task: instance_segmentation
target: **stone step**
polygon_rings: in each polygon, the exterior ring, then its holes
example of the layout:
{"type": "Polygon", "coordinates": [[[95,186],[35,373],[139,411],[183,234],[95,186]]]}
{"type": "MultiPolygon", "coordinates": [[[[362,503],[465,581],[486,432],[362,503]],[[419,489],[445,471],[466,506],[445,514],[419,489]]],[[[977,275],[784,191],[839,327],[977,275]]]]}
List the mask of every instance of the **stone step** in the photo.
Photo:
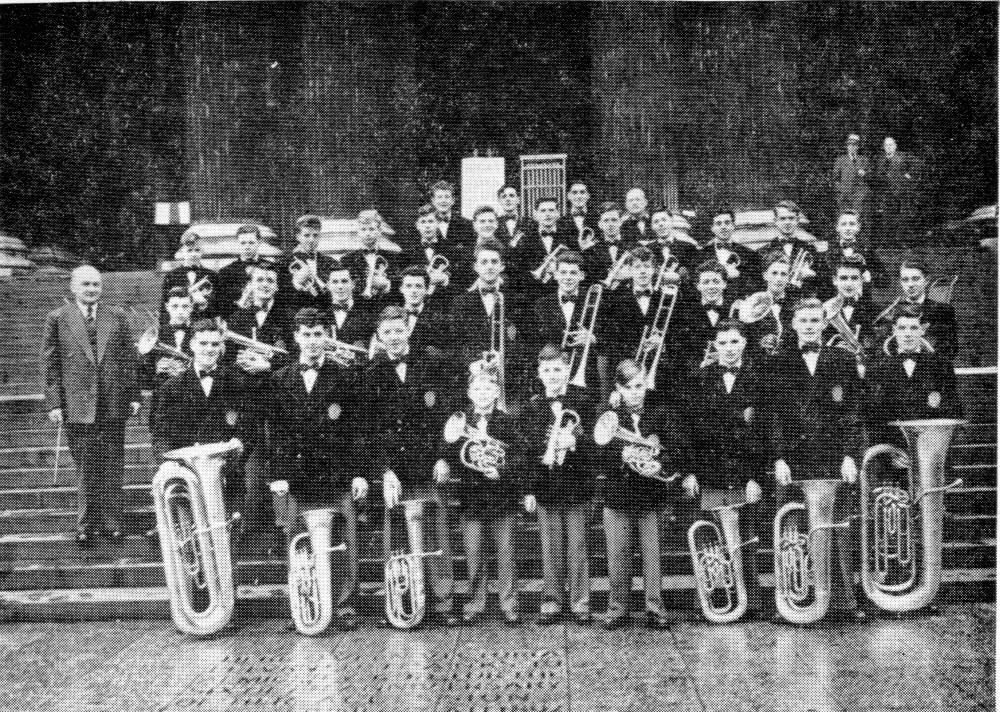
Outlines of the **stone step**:
{"type": "MultiPolygon", "coordinates": [[[[63,484],[53,487],[50,481],[45,487],[29,488],[14,487],[8,488],[0,488],[0,500],[10,509],[55,509],[76,507],[78,493],[74,477],[73,484],[63,484]]],[[[124,507],[129,508],[143,507],[152,503],[149,482],[132,485],[126,485],[124,493],[124,507]]]]}
{"type": "MultiPolygon", "coordinates": [[[[0,448],[0,481],[20,481],[25,486],[32,486],[30,476],[33,471],[39,469],[47,470],[50,475],[56,463],[57,452],[54,441],[50,446],[36,447],[31,446],[0,448]],[[23,481],[14,479],[22,475],[26,476],[23,481]]],[[[149,441],[142,442],[127,443],[125,447],[125,465],[159,466],[149,441]]],[[[58,453],[59,469],[73,467],[65,432],[58,453]]]]}
{"type": "MultiPolygon", "coordinates": [[[[0,448],[4,449],[11,448],[54,448],[56,441],[56,427],[50,424],[39,428],[17,429],[6,430],[0,433],[0,448]]],[[[140,422],[133,422],[126,426],[125,437],[126,444],[149,443],[151,438],[148,426],[140,422]]],[[[66,436],[64,429],[63,438],[63,445],[67,445],[65,440],[66,436]]]]}
{"type": "MultiPolygon", "coordinates": [[[[8,469],[0,471],[0,487],[7,488],[23,488],[28,489],[64,485],[70,485],[76,482],[76,473],[71,461],[68,457],[61,460],[61,466],[54,472],[52,467],[8,469]]],[[[126,484],[150,484],[158,466],[151,460],[143,463],[129,462],[125,465],[124,478],[126,484]]]]}

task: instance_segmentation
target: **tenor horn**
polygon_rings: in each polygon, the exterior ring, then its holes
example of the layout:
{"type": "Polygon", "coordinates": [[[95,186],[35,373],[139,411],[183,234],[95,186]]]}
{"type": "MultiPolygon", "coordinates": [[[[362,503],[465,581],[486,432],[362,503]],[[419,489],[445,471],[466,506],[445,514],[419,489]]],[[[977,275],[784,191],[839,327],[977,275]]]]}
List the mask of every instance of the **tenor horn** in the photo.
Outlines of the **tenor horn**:
{"type": "Polygon", "coordinates": [[[432,552],[406,552],[392,548],[392,526],[391,513],[394,509],[386,509],[384,521],[384,539],[387,556],[384,568],[385,596],[385,610],[387,619],[394,628],[409,629],[418,626],[425,616],[426,606],[425,575],[423,558],[443,555],[442,549],[432,552]]]}
{"type": "Polygon", "coordinates": [[[336,551],[346,551],[346,543],[330,546],[332,521],[335,510],[331,508],[305,510],[301,515],[308,530],[297,534],[289,543],[288,587],[291,616],[297,631],[304,635],[315,636],[325,631],[333,620],[333,606],[330,553],[336,551]]]}
{"type": "Polygon", "coordinates": [[[594,441],[600,448],[617,439],[625,443],[622,452],[623,462],[636,474],[666,483],[670,483],[677,478],[678,474],[667,476],[662,475],[663,464],[658,460],[661,450],[659,440],[654,436],[644,437],[620,426],[617,412],[609,410],[599,417],[594,427],[594,441]]]}
{"type": "Polygon", "coordinates": [[[699,520],[692,524],[688,531],[688,541],[699,601],[705,618],[713,623],[727,623],[737,621],[745,614],[749,602],[744,572],[742,547],[759,542],[758,536],[742,542],[738,524],[738,510],[744,504],[715,507],[712,511],[717,521],[699,520]]]}
{"type": "Polygon", "coordinates": [[[946,457],[955,428],[967,422],[955,419],[929,419],[894,422],[906,437],[909,465],[905,487],[890,483],[880,484],[874,481],[871,464],[875,458],[885,455],[898,459],[904,452],[890,444],[878,444],[866,450],[860,471],[862,583],[866,596],[881,609],[897,613],[917,610],[930,604],[936,596],[941,583],[942,565],[942,526],[945,490],[962,485],[961,478],[943,485],[946,457]]]}
{"type": "Polygon", "coordinates": [[[227,458],[242,452],[243,447],[238,439],[207,445],[197,445],[169,451],[153,479],[152,492],[172,618],[176,627],[183,633],[199,636],[214,634],[226,626],[233,614],[235,602],[229,526],[241,516],[236,512],[227,520],[223,499],[221,470],[227,458]]]}
{"type": "Polygon", "coordinates": [[[831,597],[831,553],[833,530],[850,527],[849,521],[833,522],[833,511],[836,494],[842,481],[834,479],[808,479],[794,482],[803,490],[804,502],[789,502],[779,510],[774,520],[774,552],[775,600],[778,613],[789,622],[801,625],[811,624],[823,618],[829,608],[831,597]]]}
{"type": "Polygon", "coordinates": [[[444,427],[444,440],[449,444],[453,444],[464,438],[460,453],[460,461],[466,467],[484,474],[491,473],[502,468],[505,463],[506,453],[506,444],[481,432],[476,428],[469,426],[464,412],[458,412],[450,416],[444,427]]]}
{"type": "Polygon", "coordinates": [[[588,360],[596,329],[596,322],[603,292],[603,285],[595,283],[590,286],[586,292],[578,329],[574,330],[568,329],[564,332],[562,348],[570,350],[570,372],[569,383],[582,388],[586,388],[586,373],[588,360]]]}

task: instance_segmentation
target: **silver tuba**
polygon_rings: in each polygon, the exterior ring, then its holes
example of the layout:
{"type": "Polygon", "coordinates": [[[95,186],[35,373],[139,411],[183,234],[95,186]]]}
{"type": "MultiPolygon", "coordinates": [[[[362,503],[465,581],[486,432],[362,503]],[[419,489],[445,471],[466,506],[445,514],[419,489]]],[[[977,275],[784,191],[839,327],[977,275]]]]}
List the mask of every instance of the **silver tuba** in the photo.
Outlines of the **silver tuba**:
{"type": "Polygon", "coordinates": [[[319,508],[304,511],[300,514],[307,526],[307,531],[295,535],[289,543],[288,590],[292,619],[297,630],[304,635],[315,636],[325,631],[333,619],[333,606],[331,576],[330,552],[347,550],[344,543],[334,547],[330,546],[332,521],[335,510],[330,508],[319,508]]]}
{"type": "Polygon", "coordinates": [[[394,628],[409,629],[421,624],[426,611],[425,579],[423,561],[426,557],[443,555],[443,551],[406,553],[392,548],[392,522],[391,513],[395,508],[386,510],[384,520],[384,539],[387,556],[384,568],[385,596],[385,610],[387,618],[394,628]]]}
{"type": "Polygon", "coordinates": [[[742,543],[738,523],[738,510],[743,504],[718,507],[712,510],[718,522],[707,520],[696,521],[688,530],[688,543],[694,571],[699,602],[706,619],[717,624],[737,621],[745,614],[748,603],[747,587],[744,575],[742,547],[758,542],[758,536],[742,543]]]}
{"type": "Polygon", "coordinates": [[[961,479],[943,485],[945,461],[954,430],[966,421],[951,419],[928,419],[896,422],[906,438],[910,466],[907,487],[873,482],[871,463],[874,458],[887,454],[895,459],[903,454],[900,449],[888,444],[875,445],[865,452],[860,473],[862,585],[867,597],[883,610],[897,613],[917,610],[931,604],[941,584],[943,491],[962,485],[961,479]],[[919,527],[920,542],[914,541],[915,527],[919,527]]]}
{"type": "Polygon", "coordinates": [[[227,442],[205,445],[195,445],[170,451],[164,454],[165,460],[153,478],[152,492],[172,618],[179,631],[192,635],[212,635],[226,626],[234,612],[235,598],[229,527],[240,515],[236,512],[227,521],[223,499],[221,471],[228,456],[241,454],[243,447],[238,439],[227,442]]]}
{"type": "Polygon", "coordinates": [[[801,625],[813,623],[823,618],[829,607],[831,596],[831,553],[833,530],[850,526],[849,522],[833,522],[834,500],[842,480],[832,479],[810,479],[793,482],[803,490],[805,502],[788,502],[778,512],[774,521],[774,550],[775,600],[778,613],[789,622],[801,625]]]}

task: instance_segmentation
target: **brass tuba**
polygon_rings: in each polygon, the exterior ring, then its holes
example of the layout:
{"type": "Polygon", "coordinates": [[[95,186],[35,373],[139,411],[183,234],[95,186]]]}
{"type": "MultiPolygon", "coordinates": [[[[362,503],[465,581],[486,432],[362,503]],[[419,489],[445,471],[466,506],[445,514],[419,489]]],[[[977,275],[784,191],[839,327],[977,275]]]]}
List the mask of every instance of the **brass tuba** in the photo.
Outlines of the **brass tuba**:
{"type": "Polygon", "coordinates": [[[183,633],[202,636],[214,634],[226,626],[234,612],[235,600],[229,526],[241,516],[236,512],[227,521],[223,499],[221,470],[228,456],[241,454],[243,447],[238,439],[227,442],[205,445],[195,445],[170,451],[164,454],[165,459],[153,479],[152,492],[172,618],[176,627],[183,633]]]}
{"type": "Polygon", "coordinates": [[[420,624],[425,616],[426,606],[425,578],[423,561],[426,557],[443,555],[443,551],[406,553],[392,548],[392,524],[391,513],[394,508],[385,510],[384,527],[384,539],[387,556],[384,568],[385,596],[385,610],[387,618],[393,627],[403,629],[410,629],[420,624]]]}
{"type": "Polygon", "coordinates": [[[506,456],[506,446],[503,442],[482,433],[476,428],[468,426],[465,412],[458,412],[450,416],[444,427],[444,439],[449,444],[455,444],[459,439],[465,438],[460,451],[460,461],[466,467],[484,474],[489,474],[504,467],[506,456]]]}
{"type": "Polygon", "coordinates": [[[907,485],[903,487],[892,484],[875,485],[870,466],[874,458],[887,454],[894,458],[904,455],[900,449],[888,444],[878,444],[868,449],[864,455],[860,476],[860,489],[862,509],[861,540],[862,571],[861,580],[866,596],[883,610],[898,613],[917,610],[930,604],[937,594],[941,581],[943,491],[962,485],[961,479],[943,485],[946,456],[955,428],[966,422],[954,419],[928,419],[896,422],[906,438],[910,466],[907,485]],[[913,540],[918,525],[920,541],[913,540]]]}
{"type": "Polygon", "coordinates": [[[335,510],[331,508],[319,508],[304,511],[300,515],[306,524],[307,530],[294,536],[289,543],[288,588],[291,616],[298,632],[311,636],[319,635],[327,629],[333,618],[333,607],[330,556],[330,552],[347,550],[346,543],[330,546],[332,520],[335,510]]]}
{"type": "Polygon", "coordinates": [[[713,508],[713,513],[718,522],[703,519],[692,524],[688,531],[688,543],[694,571],[699,602],[706,619],[717,624],[737,621],[745,614],[748,603],[748,594],[744,575],[742,547],[758,542],[758,536],[742,543],[738,523],[738,510],[743,504],[713,508]]]}
{"type": "Polygon", "coordinates": [[[596,329],[596,322],[603,292],[603,285],[596,283],[590,286],[586,292],[579,323],[579,328],[575,330],[567,329],[563,336],[562,349],[570,349],[570,372],[569,383],[582,388],[586,388],[586,373],[588,360],[596,329]]]}
{"type": "Polygon", "coordinates": [[[775,600],[778,613],[789,622],[801,625],[813,623],[823,618],[829,607],[831,596],[831,553],[833,530],[850,526],[849,521],[833,523],[834,500],[842,480],[832,479],[807,479],[793,482],[803,490],[805,502],[788,502],[778,512],[774,521],[774,550],[775,600]]]}

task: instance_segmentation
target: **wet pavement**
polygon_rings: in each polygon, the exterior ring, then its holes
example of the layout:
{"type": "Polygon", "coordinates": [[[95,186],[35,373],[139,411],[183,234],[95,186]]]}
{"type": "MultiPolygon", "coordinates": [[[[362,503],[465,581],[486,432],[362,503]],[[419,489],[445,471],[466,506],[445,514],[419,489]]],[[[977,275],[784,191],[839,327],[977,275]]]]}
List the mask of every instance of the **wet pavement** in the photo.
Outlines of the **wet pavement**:
{"type": "Polygon", "coordinates": [[[219,710],[242,709],[291,710],[725,710],[819,712],[850,710],[995,710],[995,604],[944,605],[939,614],[899,619],[871,618],[864,623],[822,624],[810,629],[757,621],[719,627],[679,617],[668,630],[633,629],[610,631],[573,624],[508,628],[489,623],[468,628],[397,631],[365,625],[355,631],[308,639],[288,630],[288,620],[252,620],[205,641],[178,635],[167,620],[2,625],[0,631],[0,710],[219,710]]]}

